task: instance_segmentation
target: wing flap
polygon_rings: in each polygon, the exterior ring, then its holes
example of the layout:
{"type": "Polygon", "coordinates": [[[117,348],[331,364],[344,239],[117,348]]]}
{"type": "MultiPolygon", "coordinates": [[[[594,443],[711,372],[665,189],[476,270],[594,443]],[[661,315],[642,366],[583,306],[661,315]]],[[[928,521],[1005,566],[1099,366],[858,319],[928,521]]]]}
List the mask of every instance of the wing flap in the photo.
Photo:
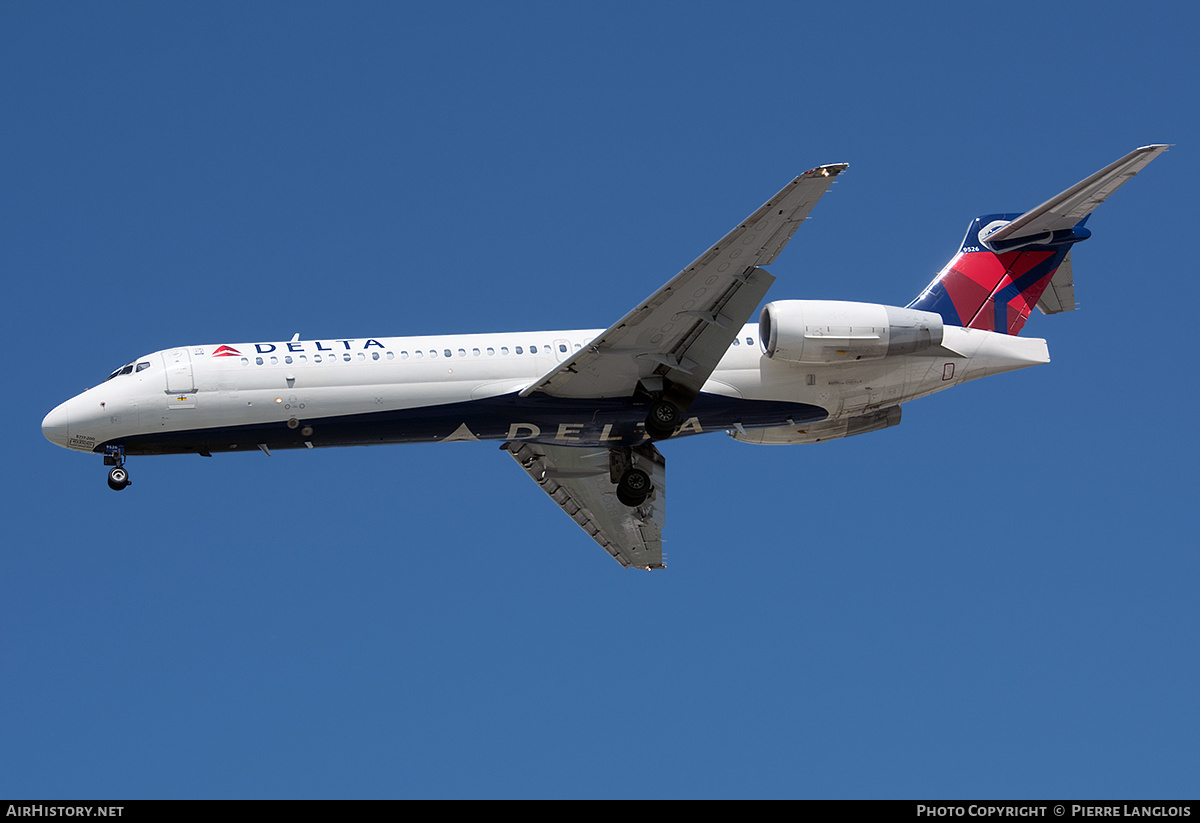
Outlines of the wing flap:
{"type": "Polygon", "coordinates": [[[616,487],[611,476],[612,452],[606,449],[591,449],[526,442],[508,442],[502,445],[552,500],[604,549],[623,566],[649,570],[665,568],[662,540],[665,517],[665,460],[651,443],[631,449],[633,464],[650,474],[655,491],[637,508],[626,507],[617,500],[616,487]]]}

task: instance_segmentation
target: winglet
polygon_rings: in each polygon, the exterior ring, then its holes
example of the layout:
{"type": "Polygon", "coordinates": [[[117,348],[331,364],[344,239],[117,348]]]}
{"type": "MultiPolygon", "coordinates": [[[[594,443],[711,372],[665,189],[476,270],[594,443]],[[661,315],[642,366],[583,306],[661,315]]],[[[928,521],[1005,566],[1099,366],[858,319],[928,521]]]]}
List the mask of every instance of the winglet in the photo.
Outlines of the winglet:
{"type": "Polygon", "coordinates": [[[835,177],[848,168],[849,163],[839,163],[837,164],[828,164],[811,169],[798,176],[801,178],[830,177],[835,177]]]}

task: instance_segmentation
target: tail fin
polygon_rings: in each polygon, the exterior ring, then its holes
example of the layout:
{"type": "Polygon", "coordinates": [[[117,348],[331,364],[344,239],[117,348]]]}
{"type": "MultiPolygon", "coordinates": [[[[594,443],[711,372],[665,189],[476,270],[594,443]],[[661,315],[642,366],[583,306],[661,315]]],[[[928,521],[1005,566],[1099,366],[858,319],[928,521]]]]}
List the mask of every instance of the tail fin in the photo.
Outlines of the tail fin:
{"type": "Polygon", "coordinates": [[[1090,232],[1083,226],[1093,209],[1167,148],[1167,144],[1141,147],[1025,214],[994,214],[976,218],[970,226],[959,251],[909,307],[939,313],[946,324],[1017,335],[1035,306],[1050,314],[1075,308],[1069,253],[1073,244],[1089,238],[1090,232]]]}
{"type": "Polygon", "coordinates": [[[1069,230],[1069,236],[1056,244],[1033,244],[1017,250],[996,253],[983,245],[979,235],[1022,216],[1017,214],[995,214],[978,217],[970,225],[959,251],[926,289],[907,307],[941,314],[945,324],[1017,335],[1069,252],[1071,244],[1086,238],[1090,233],[1080,225],[1069,230]]]}

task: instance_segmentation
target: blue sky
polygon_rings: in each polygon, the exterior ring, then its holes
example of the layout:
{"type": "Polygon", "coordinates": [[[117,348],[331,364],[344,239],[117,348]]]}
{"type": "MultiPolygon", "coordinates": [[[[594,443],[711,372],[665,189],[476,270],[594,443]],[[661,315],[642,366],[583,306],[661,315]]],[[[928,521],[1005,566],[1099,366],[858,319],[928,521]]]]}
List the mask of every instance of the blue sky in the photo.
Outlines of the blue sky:
{"type": "Polygon", "coordinates": [[[1185,4],[1129,5],[764,3],[108,4],[15,2],[0,6],[4,241],[0,246],[9,357],[2,415],[10,440],[0,572],[0,797],[1197,797],[1200,785],[1194,330],[1197,285],[1187,244],[1197,196],[1196,11],[1185,4]],[[117,496],[106,487],[101,460],[53,447],[38,431],[46,411],[140,354],[180,344],[608,326],[800,172],[823,162],[851,164],[774,266],[772,295],[906,304],[951,255],[974,215],[1029,208],[1137,146],[1176,144],[1093,215],[1091,240],[1073,254],[1080,312],[1031,319],[1024,333],[1049,339],[1052,364],[978,382],[907,406],[900,427],[820,446],[757,448],[715,434],[663,446],[672,475],[666,572],[622,571],[490,443],[130,460],[134,486],[117,496]]]}

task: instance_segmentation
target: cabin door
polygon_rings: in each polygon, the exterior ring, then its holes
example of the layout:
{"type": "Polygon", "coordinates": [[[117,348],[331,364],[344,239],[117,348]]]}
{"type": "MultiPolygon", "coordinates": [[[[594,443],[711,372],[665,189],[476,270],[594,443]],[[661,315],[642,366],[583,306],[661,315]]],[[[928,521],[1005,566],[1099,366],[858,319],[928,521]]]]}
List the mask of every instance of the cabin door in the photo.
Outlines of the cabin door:
{"type": "Polygon", "coordinates": [[[166,393],[175,395],[184,394],[190,394],[196,392],[190,355],[187,349],[177,349],[162,353],[166,376],[166,393]]]}

